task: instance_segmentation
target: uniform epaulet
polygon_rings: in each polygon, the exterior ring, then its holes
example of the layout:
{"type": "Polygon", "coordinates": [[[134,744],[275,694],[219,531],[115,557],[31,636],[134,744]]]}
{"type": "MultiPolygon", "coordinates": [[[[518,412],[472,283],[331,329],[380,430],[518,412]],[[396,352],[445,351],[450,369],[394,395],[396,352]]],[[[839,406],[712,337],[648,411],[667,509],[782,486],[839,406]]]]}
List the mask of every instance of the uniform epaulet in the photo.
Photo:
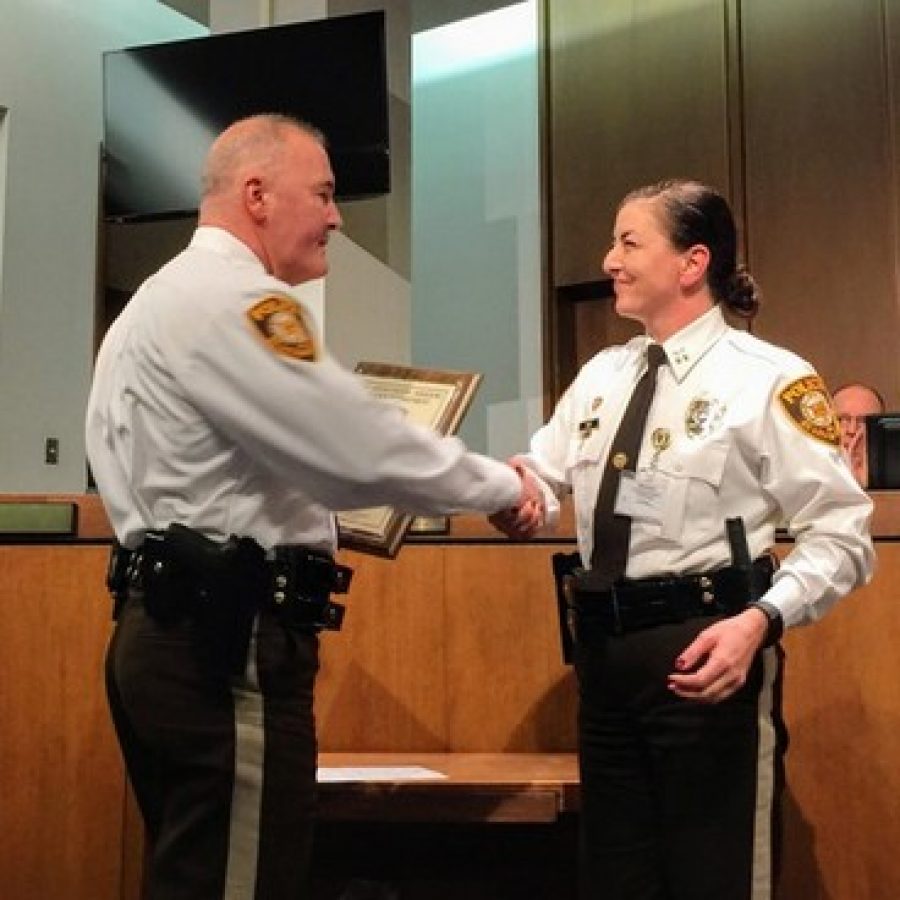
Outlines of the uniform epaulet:
{"type": "Polygon", "coordinates": [[[835,448],[840,448],[840,431],[832,400],[823,379],[814,373],[792,380],[778,392],[779,404],[790,420],[809,436],[835,448]]]}
{"type": "Polygon", "coordinates": [[[269,348],[277,354],[305,361],[316,361],[319,357],[319,353],[313,333],[307,323],[299,303],[293,298],[284,294],[269,294],[252,305],[246,312],[248,320],[269,348]]]}
{"type": "Polygon", "coordinates": [[[749,332],[738,330],[731,327],[727,335],[733,347],[745,354],[779,367],[787,364],[801,363],[800,358],[786,349],[770,343],[749,332]]]}

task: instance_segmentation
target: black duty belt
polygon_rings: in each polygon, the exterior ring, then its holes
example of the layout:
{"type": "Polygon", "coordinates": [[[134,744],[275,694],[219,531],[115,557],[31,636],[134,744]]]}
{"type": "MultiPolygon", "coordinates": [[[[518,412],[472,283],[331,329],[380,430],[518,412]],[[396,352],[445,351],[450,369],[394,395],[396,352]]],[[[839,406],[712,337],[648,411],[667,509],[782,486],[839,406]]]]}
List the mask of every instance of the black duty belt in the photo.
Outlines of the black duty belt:
{"type": "Polygon", "coordinates": [[[604,589],[591,587],[591,570],[580,570],[564,577],[563,589],[568,606],[568,622],[574,638],[584,640],[595,634],[618,635],[662,624],[673,624],[700,617],[729,616],[741,611],[751,599],[760,597],[769,586],[776,567],[774,559],[768,554],[753,562],[750,568],[727,567],[707,573],[668,577],[624,580],[604,589]]]}
{"type": "Polygon", "coordinates": [[[330,555],[301,546],[282,545],[275,548],[273,559],[265,561],[268,571],[266,596],[271,599],[271,606],[293,624],[327,630],[340,630],[345,612],[344,606],[330,600],[330,593],[344,594],[348,591],[352,576],[352,568],[335,563],[330,555]]]}
{"type": "Polygon", "coordinates": [[[215,542],[186,527],[174,524],[163,531],[148,532],[143,542],[132,551],[116,544],[111,557],[107,583],[119,607],[130,586],[140,590],[148,607],[156,603],[161,618],[177,618],[195,613],[202,606],[218,602],[235,602],[258,609],[271,609],[290,626],[315,630],[340,630],[345,608],[330,599],[332,593],[345,593],[350,585],[352,569],[334,562],[329,554],[303,546],[287,545],[275,547],[269,559],[258,544],[250,538],[231,537],[224,543],[215,542]]]}

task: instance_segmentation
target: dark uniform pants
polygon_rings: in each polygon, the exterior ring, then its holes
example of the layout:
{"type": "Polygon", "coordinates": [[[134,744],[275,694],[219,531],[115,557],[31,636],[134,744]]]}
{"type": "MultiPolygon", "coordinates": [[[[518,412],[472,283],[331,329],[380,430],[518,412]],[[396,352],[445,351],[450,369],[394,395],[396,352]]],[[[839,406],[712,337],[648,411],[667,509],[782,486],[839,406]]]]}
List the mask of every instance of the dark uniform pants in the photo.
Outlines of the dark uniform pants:
{"type": "Polygon", "coordinates": [[[780,713],[781,649],[772,647],[757,654],[746,683],[735,695],[713,706],[684,700],[669,692],[666,681],[679,654],[711,619],[659,626],[616,637],[594,636],[576,646],[576,666],[579,684],[579,742],[582,806],[581,823],[582,897],[586,900],[770,900],[772,888],[777,798],[780,793],[785,735],[780,713]]]}
{"type": "Polygon", "coordinates": [[[314,808],[316,748],[313,712],[313,687],[318,664],[318,637],[286,629],[267,612],[260,612],[244,675],[236,678],[212,668],[204,654],[198,654],[192,621],[184,620],[164,628],[148,616],[138,598],[130,598],[122,611],[107,653],[107,688],[112,715],[129,775],[144,818],[150,843],[144,900],[301,900],[306,897],[314,808]]]}

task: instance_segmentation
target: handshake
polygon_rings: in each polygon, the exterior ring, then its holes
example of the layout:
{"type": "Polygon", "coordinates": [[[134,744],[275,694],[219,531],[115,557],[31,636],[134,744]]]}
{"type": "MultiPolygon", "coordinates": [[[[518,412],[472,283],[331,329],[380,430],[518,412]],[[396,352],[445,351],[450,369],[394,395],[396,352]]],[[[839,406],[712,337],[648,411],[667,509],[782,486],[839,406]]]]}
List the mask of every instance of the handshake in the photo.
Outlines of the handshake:
{"type": "Polygon", "coordinates": [[[518,503],[513,507],[496,512],[488,517],[488,521],[498,530],[510,538],[517,540],[524,540],[532,537],[546,522],[547,510],[544,493],[538,480],[526,466],[513,457],[508,463],[519,476],[521,483],[521,493],[518,503]]]}

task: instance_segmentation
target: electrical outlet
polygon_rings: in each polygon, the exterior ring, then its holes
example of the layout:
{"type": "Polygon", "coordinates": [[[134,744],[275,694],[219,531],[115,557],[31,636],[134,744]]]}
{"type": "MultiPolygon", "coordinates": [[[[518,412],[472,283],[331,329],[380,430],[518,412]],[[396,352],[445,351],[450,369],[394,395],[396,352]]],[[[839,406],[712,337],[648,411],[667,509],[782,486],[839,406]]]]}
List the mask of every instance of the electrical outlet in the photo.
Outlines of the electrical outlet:
{"type": "Polygon", "coordinates": [[[48,437],[45,442],[45,464],[50,465],[57,465],[59,461],[59,440],[54,437],[48,437]]]}

